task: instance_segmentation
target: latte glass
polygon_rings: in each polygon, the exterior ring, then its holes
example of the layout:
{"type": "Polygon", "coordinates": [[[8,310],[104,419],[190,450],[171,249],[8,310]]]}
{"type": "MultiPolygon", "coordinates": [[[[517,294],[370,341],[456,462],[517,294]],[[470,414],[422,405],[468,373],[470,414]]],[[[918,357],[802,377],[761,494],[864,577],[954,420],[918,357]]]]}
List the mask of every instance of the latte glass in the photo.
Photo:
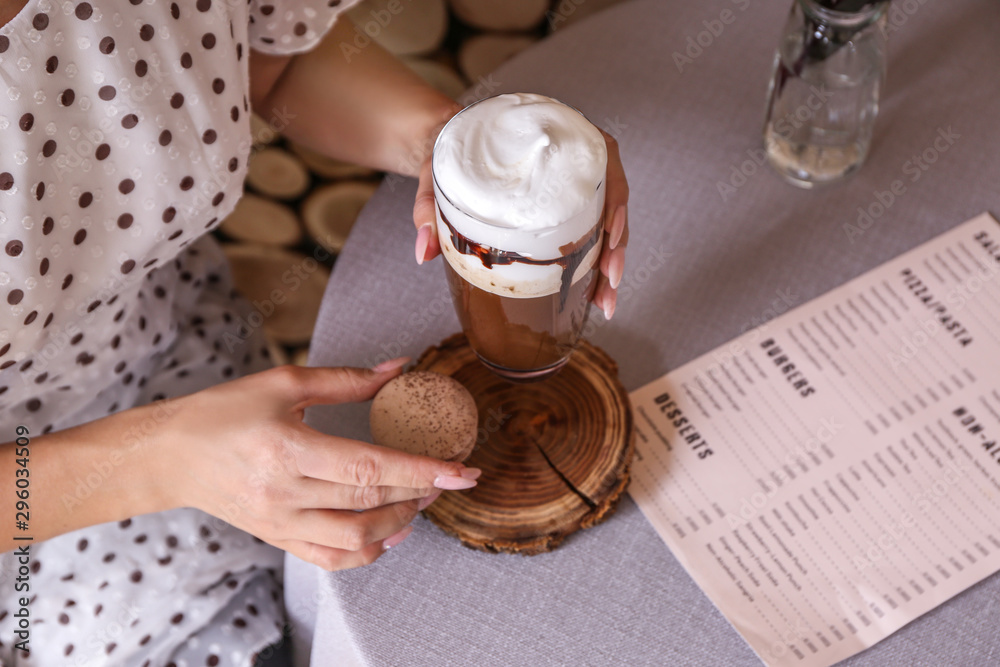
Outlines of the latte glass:
{"type": "MultiPolygon", "coordinates": [[[[597,267],[603,235],[606,159],[603,149],[591,159],[603,160],[598,166],[588,161],[588,173],[600,170],[600,181],[581,197],[577,186],[572,213],[540,229],[520,229],[490,221],[465,206],[457,204],[449,183],[434,160],[433,176],[438,236],[442,249],[446,274],[458,318],[473,350],[491,371],[512,381],[533,381],[549,377],[566,364],[578,342],[588,315],[588,307],[597,284],[597,267]]],[[[514,198],[510,205],[519,208],[518,215],[530,225],[533,215],[552,208],[555,198],[567,195],[573,167],[561,166],[539,176],[545,183],[533,183],[527,196],[514,198]]],[[[439,136],[434,153],[454,122],[486,99],[468,107],[453,118],[439,136]]]]}

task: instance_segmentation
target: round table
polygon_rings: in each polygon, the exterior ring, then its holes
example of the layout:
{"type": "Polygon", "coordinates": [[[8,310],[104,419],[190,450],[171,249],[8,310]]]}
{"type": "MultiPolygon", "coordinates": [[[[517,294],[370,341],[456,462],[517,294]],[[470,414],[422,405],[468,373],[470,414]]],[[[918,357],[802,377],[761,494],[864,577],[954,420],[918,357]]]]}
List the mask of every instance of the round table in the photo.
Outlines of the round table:
{"type": "MultiPolygon", "coordinates": [[[[609,324],[596,312],[591,340],[616,358],[624,385],[631,391],[727,341],[790,305],[800,304],[985,210],[1000,213],[1000,95],[996,75],[1000,57],[1000,7],[989,0],[896,0],[890,25],[889,74],[870,158],[858,173],[842,183],[814,191],[797,190],[757,163],[764,99],[771,63],[789,2],[644,0],[625,3],[567,28],[510,61],[479,86],[479,95],[518,91],[543,92],[575,106],[618,138],[631,188],[631,239],[617,313],[609,324]],[[907,190],[859,235],[846,229],[897,179],[907,179],[907,190]],[[906,161],[932,147],[941,131],[955,140],[911,183],[906,161]]],[[[367,568],[332,574],[288,557],[286,595],[299,664],[331,665],[458,666],[481,665],[754,665],[760,662],[673,557],[630,499],[606,523],[573,536],[555,552],[538,556],[494,555],[468,550],[420,517],[407,541],[367,568]]],[[[315,330],[310,364],[367,366],[404,353],[414,356],[458,330],[440,260],[418,268],[413,260],[411,211],[416,182],[389,177],[364,211],[336,265],[315,330]]],[[[992,620],[1000,609],[1000,577],[994,575],[847,662],[859,665],[990,664],[1000,657],[1000,640],[992,620]]],[[[312,408],[307,420],[325,432],[367,440],[367,405],[312,408]]]]}

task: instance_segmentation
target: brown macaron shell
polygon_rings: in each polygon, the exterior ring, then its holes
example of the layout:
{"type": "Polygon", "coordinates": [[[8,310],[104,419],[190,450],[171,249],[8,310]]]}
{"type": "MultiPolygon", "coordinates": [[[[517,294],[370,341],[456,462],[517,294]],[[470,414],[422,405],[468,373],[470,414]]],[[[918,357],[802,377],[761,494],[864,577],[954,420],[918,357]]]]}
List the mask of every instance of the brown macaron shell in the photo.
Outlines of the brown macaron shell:
{"type": "Polygon", "coordinates": [[[451,461],[462,461],[470,455],[476,443],[478,432],[478,411],[473,397],[464,386],[449,376],[427,371],[413,371],[395,378],[382,387],[373,400],[370,413],[370,426],[373,439],[376,444],[415,454],[451,461]]]}

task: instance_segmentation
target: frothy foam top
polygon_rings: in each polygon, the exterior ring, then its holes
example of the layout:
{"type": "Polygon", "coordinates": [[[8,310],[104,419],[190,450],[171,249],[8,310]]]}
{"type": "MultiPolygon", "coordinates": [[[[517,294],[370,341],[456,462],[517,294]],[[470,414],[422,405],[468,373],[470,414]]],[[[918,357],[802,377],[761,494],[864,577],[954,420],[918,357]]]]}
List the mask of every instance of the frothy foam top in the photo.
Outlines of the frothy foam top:
{"type": "Polygon", "coordinates": [[[605,176],[607,155],[604,137],[587,119],[574,109],[542,95],[520,93],[502,95],[484,100],[468,108],[452,119],[439,136],[433,154],[433,170],[436,183],[443,193],[461,211],[495,227],[533,233],[540,236],[570,221],[588,208],[605,176]]]}

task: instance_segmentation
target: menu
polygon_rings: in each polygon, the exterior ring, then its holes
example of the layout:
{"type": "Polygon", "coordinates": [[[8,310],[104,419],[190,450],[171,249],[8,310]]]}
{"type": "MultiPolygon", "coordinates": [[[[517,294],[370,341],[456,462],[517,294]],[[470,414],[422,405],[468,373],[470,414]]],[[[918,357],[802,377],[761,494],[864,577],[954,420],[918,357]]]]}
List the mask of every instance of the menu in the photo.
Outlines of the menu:
{"type": "Polygon", "coordinates": [[[985,213],[818,298],[780,316],[632,393],[638,443],[630,494],[680,562],[764,662],[769,665],[826,666],[864,650],[922,614],[1000,569],[1000,223],[985,213]]]}

